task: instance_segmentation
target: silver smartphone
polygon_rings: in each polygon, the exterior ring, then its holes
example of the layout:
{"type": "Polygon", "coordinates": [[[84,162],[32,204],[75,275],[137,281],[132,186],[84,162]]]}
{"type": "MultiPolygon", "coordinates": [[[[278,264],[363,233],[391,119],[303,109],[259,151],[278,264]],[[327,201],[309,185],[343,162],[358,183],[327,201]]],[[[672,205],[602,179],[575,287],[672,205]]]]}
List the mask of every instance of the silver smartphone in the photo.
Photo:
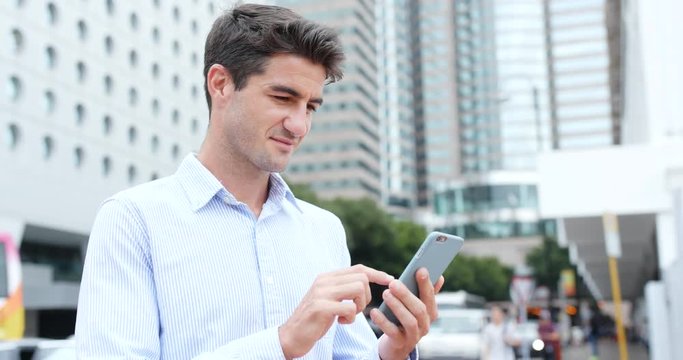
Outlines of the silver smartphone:
{"type": "MultiPolygon", "coordinates": [[[[465,241],[462,238],[449,234],[438,232],[431,232],[427,237],[404,270],[399,279],[412,293],[419,297],[419,291],[415,275],[420,268],[424,267],[428,270],[431,282],[435,284],[462,247],[465,241]]],[[[384,301],[379,309],[390,321],[400,326],[400,323],[384,301]]]]}

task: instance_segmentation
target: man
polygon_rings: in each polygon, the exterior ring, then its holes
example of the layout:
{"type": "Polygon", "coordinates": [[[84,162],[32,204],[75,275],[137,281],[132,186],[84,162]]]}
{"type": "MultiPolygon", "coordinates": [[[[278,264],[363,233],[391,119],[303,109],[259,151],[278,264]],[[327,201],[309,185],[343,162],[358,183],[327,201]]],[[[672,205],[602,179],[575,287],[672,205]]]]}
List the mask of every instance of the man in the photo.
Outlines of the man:
{"type": "Polygon", "coordinates": [[[321,106],[324,83],[341,78],[340,63],[344,55],[334,31],[310,22],[281,7],[242,4],[217,19],[208,35],[205,50],[205,88],[210,111],[209,130],[198,154],[188,155],[174,175],[124,191],[103,202],[93,226],[83,274],[76,327],[76,339],[79,358],[210,359],[250,358],[257,359],[402,359],[415,357],[415,346],[437,315],[434,294],[444,282],[442,277],[433,288],[425,268],[416,273],[421,297],[414,296],[402,284],[385,273],[360,265],[351,267],[342,224],[333,214],[296,199],[278,173],[284,170],[293,152],[310,130],[312,114],[321,106]],[[403,326],[397,327],[375,309],[370,316],[385,334],[378,341],[361,312],[370,301],[370,282],[389,286],[382,296],[403,326]]]}
{"type": "Polygon", "coordinates": [[[560,336],[554,324],[553,325],[551,314],[549,310],[545,309],[540,312],[538,327],[538,331],[541,338],[545,344],[544,351],[546,359],[553,360],[561,360],[561,349],[560,336]]]}

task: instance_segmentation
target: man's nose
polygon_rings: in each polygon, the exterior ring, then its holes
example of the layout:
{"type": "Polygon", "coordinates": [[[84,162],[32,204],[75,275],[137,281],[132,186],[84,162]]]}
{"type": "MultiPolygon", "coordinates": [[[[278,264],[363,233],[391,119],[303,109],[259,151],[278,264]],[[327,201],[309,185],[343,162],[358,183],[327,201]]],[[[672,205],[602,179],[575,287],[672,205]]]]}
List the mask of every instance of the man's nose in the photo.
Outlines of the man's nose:
{"type": "Polygon", "coordinates": [[[308,131],[309,123],[309,116],[306,108],[304,105],[303,110],[300,106],[292,110],[289,115],[284,122],[284,127],[294,136],[298,137],[302,137],[306,135],[308,131]]]}

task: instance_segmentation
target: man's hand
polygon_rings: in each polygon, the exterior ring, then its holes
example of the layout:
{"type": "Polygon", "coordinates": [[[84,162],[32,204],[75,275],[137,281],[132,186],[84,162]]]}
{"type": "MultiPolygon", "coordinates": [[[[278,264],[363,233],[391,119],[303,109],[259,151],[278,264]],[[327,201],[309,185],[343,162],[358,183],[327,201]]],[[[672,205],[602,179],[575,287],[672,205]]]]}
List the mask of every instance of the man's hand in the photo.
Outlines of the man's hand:
{"type": "Polygon", "coordinates": [[[385,285],[389,284],[394,278],[386,273],[361,265],[356,265],[349,268],[329,273],[319,275],[289,319],[279,329],[279,337],[285,358],[290,359],[302,356],[309,352],[314,345],[329,329],[335,320],[342,324],[349,324],[355,321],[356,314],[362,311],[371,300],[370,282],[385,285]]]}
{"type": "Polygon", "coordinates": [[[397,326],[391,322],[377,309],[373,309],[370,314],[373,321],[384,333],[379,342],[379,355],[382,360],[389,360],[396,359],[405,360],[421,338],[428,333],[430,325],[438,316],[435,294],[439,292],[445,281],[442,275],[433,287],[426,268],[421,268],[416,274],[420,298],[414,295],[399,281],[393,281],[389,284],[389,288],[383,294],[384,300],[403,327],[397,326]]]}

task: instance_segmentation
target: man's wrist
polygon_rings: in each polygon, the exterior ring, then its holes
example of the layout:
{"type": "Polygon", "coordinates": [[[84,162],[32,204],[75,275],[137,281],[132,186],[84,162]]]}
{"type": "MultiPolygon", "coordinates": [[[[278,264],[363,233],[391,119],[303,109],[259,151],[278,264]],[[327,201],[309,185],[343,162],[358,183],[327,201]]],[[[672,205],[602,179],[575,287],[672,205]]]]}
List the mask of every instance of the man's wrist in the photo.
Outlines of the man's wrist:
{"type": "Polygon", "coordinates": [[[379,339],[378,350],[378,356],[380,360],[400,360],[411,359],[411,354],[415,351],[415,347],[408,351],[397,348],[388,343],[392,340],[385,335],[384,335],[379,339]]]}
{"type": "Polygon", "coordinates": [[[290,350],[291,348],[291,344],[286,334],[286,331],[283,331],[283,326],[278,327],[278,336],[281,348],[285,359],[290,360],[294,359],[294,355],[293,357],[290,350]]]}

